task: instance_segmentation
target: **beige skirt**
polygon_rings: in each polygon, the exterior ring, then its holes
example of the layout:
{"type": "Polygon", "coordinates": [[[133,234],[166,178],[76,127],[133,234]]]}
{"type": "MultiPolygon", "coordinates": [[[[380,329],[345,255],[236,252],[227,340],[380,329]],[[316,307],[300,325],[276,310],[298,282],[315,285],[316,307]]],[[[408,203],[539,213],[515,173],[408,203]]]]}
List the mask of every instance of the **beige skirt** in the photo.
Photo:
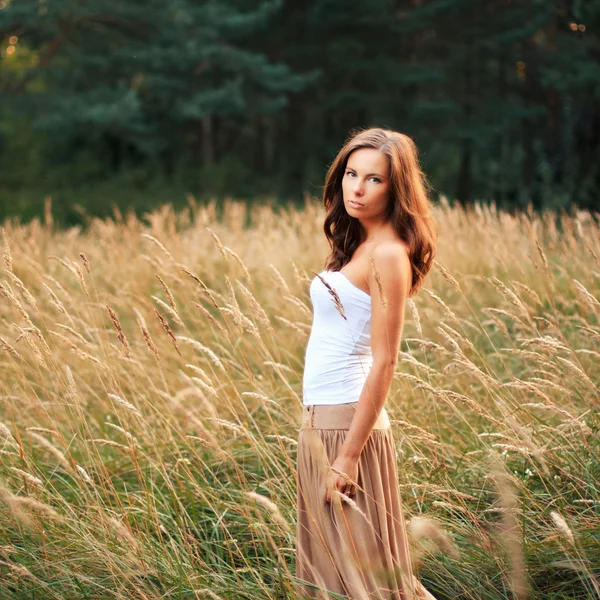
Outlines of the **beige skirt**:
{"type": "Polygon", "coordinates": [[[395,444],[385,408],[381,412],[359,458],[358,488],[348,502],[335,493],[329,503],[325,497],[328,468],[334,461],[344,441],[358,402],[344,404],[304,406],[302,422],[298,435],[297,474],[296,589],[299,598],[366,600],[393,600],[436,599],[416,579],[411,565],[409,543],[398,484],[395,444]]]}

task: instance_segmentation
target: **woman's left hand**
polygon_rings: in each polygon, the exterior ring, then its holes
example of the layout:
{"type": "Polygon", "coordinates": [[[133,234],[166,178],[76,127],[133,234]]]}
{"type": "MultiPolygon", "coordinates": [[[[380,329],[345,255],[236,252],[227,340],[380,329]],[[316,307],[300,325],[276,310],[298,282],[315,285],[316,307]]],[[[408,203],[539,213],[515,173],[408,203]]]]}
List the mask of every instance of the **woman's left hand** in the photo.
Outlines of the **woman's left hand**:
{"type": "Polygon", "coordinates": [[[332,483],[326,486],[326,501],[330,503],[332,495],[332,490],[336,490],[349,496],[355,494],[358,479],[359,467],[358,459],[354,459],[343,456],[338,456],[331,466],[329,481],[332,483]],[[344,477],[336,471],[346,474],[351,481],[344,477]]]}

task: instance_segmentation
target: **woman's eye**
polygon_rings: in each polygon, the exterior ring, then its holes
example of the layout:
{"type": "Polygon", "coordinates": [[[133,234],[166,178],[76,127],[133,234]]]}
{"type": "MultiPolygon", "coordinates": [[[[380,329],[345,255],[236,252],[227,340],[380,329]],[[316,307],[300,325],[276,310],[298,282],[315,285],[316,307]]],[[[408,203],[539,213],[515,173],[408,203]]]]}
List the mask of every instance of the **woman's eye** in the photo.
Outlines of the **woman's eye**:
{"type": "Polygon", "coordinates": [[[351,176],[355,174],[351,171],[347,171],[346,174],[346,175],[351,176]]]}
{"type": "Polygon", "coordinates": [[[372,177],[371,179],[376,182],[379,183],[380,183],[380,179],[376,177],[372,177]]]}

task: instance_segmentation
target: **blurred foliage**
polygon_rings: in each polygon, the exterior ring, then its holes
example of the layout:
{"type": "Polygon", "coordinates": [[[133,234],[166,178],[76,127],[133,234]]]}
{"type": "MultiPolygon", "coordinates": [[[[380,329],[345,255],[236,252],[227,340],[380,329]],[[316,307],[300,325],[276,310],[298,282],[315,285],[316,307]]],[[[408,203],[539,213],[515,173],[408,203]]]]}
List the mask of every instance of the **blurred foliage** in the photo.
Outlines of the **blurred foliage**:
{"type": "Polygon", "coordinates": [[[494,200],[501,207],[561,208],[573,204],[594,210],[599,207],[600,73],[600,0],[483,0],[476,8],[460,0],[319,0],[225,1],[98,0],[92,4],[66,0],[0,0],[0,107],[0,217],[39,215],[46,196],[51,196],[59,219],[78,220],[75,201],[92,214],[105,214],[113,204],[121,208],[151,206],[163,201],[185,202],[185,195],[301,198],[305,191],[318,196],[327,165],[351,129],[374,125],[395,128],[413,137],[420,150],[423,167],[436,189],[465,203],[480,199],[494,200]]]}

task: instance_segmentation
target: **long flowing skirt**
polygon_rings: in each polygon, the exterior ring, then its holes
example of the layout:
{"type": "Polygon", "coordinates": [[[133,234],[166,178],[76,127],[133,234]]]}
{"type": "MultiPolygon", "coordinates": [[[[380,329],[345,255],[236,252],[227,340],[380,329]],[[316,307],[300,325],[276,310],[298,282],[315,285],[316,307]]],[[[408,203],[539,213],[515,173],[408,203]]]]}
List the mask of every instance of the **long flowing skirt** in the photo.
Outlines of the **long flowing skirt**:
{"type": "Polygon", "coordinates": [[[398,483],[395,444],[385,408],[381,412],[359,459],[358,488],[348,502],[335,493],[329,503],[325,497],[327,476],[331,477],[330,465],[334,462],[344,441],[358,402],[343,404],[304,406],[302,422],[298,435],[297,470],[296,590],[299,598],[336,599],[329,591],[349,600],[435,600],[434,596],[423,587],[413,574],[408,538],[398,483]]]}

